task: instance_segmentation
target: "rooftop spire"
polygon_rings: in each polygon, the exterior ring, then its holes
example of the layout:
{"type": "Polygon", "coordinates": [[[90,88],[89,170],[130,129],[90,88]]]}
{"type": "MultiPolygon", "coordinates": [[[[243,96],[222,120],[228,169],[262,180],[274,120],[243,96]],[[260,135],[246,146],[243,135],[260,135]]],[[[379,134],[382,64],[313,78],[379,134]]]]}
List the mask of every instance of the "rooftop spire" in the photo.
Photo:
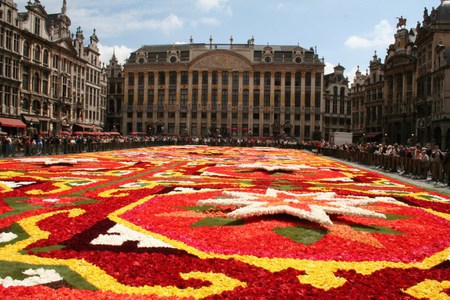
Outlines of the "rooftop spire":
{"type": "Polygon", "coordinates": [[[61,14],[66,14],[67,8],[67,4],[66,0],[63,0],[63,5],[61,10],[61,14]]]}

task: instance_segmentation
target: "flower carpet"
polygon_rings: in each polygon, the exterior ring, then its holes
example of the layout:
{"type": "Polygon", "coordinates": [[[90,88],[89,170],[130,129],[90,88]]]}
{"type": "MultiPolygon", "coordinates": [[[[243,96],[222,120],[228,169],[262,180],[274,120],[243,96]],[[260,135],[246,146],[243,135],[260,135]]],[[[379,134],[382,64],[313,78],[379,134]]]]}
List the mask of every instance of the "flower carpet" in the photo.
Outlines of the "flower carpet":
{"type": "Polygon", "coordinates": [[[360,169],[323,157],[292,149],[191,146],[167,146],[161,147],[46,157],[30,157],[0,160],[0,298],[9,299],[280,299],[450,299],[450,197],[407,184],[374,172],[360,169]]]}

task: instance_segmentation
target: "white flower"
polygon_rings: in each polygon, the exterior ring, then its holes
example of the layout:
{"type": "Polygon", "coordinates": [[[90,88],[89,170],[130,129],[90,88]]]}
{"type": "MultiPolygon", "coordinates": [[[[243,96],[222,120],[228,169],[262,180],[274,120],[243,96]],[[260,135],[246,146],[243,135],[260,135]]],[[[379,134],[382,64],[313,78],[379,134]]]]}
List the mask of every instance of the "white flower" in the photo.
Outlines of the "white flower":
{"type": "Polygon", "coordinates": [[[5,278],[0,278],[0,284],[7,288],[13,286],[26,286],[26,287],[39,285],[46,284],[63,280],[63,279],[55,270],[51,269],[46,269],[40,268],[35,270],[31,269],[25,270],[22,274],[31,276],[21,280],[14,279],[9,276],[5,278]]]}
{"type": "Polygon", "coordinates": [[[255,163],[253,164],[240,164],[236,166],[237,168],[250,169],[261,169],[265,170],[269,172],[280,171],[296,171],[304,169],[312,169],[314,168],[309,166],[303,165],[281,165],[267,164],[255,163]]]}
{"type": "Polygon", "coordinates": [[[0,181],[0,184],[3,185],[4,185],[12,189],[18,188],[22,186],[29,185],[36,183],[35,181],[15,181],[17,182],[9,181],[0,181]]]}
{"type": "Polygon", "coordinates": [[[137,248],[151,248],[160,247],[169,248],[173,248],[172,246],[148,235],[135,231],[121,224],[117,224],[108,230],[108,234],[100,234],[98,237],[91,241],[91,245],[101,245],[120,246],[124,243],[128,241],[138,241],[137,248]]]}
{"type": "Polygon", "coordinates": [[[236,191],[227,191],[223,192],[223,196],[229,196],[227,198],[200,200],[196,204],[200,206],[234,206],[238,207],[227,215],[233,218],[245,218],[257,216],[280,214],[287,214],[324,225],[334,225],[328,215],[331,214],[350,215],[364,217],[368,217],[387,218],[384,214],[365,209],[358,207],[379,202],[394,203],[398,203],[395,199],[388,197],[348,196],[339,196],[333,192],[293,193],[275,190],[268,187],[264,194],[251,193],[236,191]]]}
{"type": "Polygon", "coordinates": [[[0,234],[0,243],[6,243],[11,241],[17,238],[18,236],[15,234],[11,232],[3,232],[1,233],[0,234]]]}

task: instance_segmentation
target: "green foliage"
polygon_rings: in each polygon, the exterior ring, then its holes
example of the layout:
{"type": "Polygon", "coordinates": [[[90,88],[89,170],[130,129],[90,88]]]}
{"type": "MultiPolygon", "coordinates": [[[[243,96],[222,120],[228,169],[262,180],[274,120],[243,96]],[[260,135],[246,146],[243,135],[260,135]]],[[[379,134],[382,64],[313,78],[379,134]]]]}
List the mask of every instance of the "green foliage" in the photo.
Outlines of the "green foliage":
{"type": "Polygon", "coordinates": [[[400,232],[387,227],[377,226],[370,226],[358,225],[355,225],[351,226],[354,230],[359,231],[367,232],[371,233],[388,234],[400,235],[404,234],[400,232]]]}
{"type": "Polygon", "coordinates": [[[194,228],[199,227],[204,227],[225,226],[239,226],[244,225],[244,221],[239,219],[223,218],[206,218],[202,220],[195,223],[190,226],[194,228]]]}
{"type": "Polygon", "coordinates": [[[293,227],[277,228],[273,229],[276,233],[280,235],[288,238],[295,242],[307,245],[313,244],[317,242],[329,232],[327,230],[319,228],[306,228],[298,226],[291,226],[293,227]]]}

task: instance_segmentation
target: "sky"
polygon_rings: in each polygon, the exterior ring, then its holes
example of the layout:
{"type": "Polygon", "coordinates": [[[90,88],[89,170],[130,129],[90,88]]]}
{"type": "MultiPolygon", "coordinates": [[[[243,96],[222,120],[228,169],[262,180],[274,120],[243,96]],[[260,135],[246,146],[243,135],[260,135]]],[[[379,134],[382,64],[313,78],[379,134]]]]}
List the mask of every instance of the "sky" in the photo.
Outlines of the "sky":
{"type": "MultiPolygon", "coordinates": [[[[422,22],[425,6],[430,13],[432,8],[440,6],[441,0],[245,0],[126,0],[67,0],[67,14],[72,23],[70,29],[73,34],[78,26],[83,30],[86,46],[95,28],[99,41],[99,47],[102,61],[108,64],[114,52],[119,62],[123,64],[132,52],[144,45],[152,45],[188,43],[192,35],[194,43],[208,43],[211,35],[214,43],[229,43],[232,35],[235,44],[246,43],[253,36],[257,45],[298,45],[307,49],[313,47],[326,64],[325,74],[332,73],[334,66],[339,64],[345,68],[345,74],[352,83],[357,68],[364,74],[375,53],[384,61],[386,50],[393,42],[399,16],[407,19],[406,29],[415,28],[418,21],[422,22]]],[[[63,0],[39,0],[49,14],[60,13],[63,0]]],[[[18,6],[19,12],[24,12],[28,0],[13,0],[18,6]]]]}

